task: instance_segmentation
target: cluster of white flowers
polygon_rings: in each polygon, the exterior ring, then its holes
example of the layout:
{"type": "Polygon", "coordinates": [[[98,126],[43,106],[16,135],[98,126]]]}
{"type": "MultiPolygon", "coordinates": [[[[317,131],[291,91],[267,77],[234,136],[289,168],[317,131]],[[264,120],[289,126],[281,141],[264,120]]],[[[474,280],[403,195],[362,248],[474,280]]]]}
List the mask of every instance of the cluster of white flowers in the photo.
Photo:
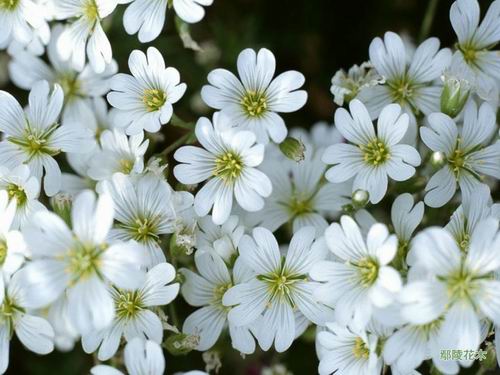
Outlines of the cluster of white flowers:
{"type": "Polygon", "coordinates": [[[24,108],[9,92],[0,92],[0,374],[8,370],[10,341],[15,334],[26,348],[38,354],[71,350],[77,341],[100,362],[90,370],[95,375],[161,375],[165,370],[164,348],[172,355],[211,350],[219,340],[229,340],[234,350],[249,356],[257,350],[284,352],[307,330],[315,332],[320,374],[380,375],[390,367],[393,374],[408,375],[430,372],[458,375],[460,368],[479,364],[464,353],[483,351],[500,358],[500,336],[494,334],[500,323],[500,205],[493,202],[500,177],[500,143],[497,116],[500,99],[500,53],[493,48],[500,40],[500,0],[494,0],[481,20],[478,0],[457,0],[451,6],[450,19],[458,40],[453,49],[441,48],[438,38],[430,38],[415,47],[392,31],[374,39],[369,48],[369,61],[333,75],[331,91],[337,106],[333,124],[317,123],[310,129],[288,129],[283,114],[299,111],[307,101],[304,75],[294,70],[276,74],[276,59],[269,49],[245,49],[237,56],[237,76],[227,69],[214,69],[199,95],[215,113],[194,123],[183,122],[173,111],[188,89],[177,69],[167,66],[159,49],[131,50],[128,65],[131,74],[119,73],[103,24],[121,4],[128,4],[123,17],[124,30],[146,44],[161,35],[170,7],[184,23],[200,22],[212,0],[0,0],[0,48],[9,52],[8,74],[15,85],[30,92],[24,108]],[[185,316],[176,310],[178,294],[193,308],[185,316]],[[168,135],[172,126],[187,133],[178,139],[158,137],[161,132],[168,135]]]}

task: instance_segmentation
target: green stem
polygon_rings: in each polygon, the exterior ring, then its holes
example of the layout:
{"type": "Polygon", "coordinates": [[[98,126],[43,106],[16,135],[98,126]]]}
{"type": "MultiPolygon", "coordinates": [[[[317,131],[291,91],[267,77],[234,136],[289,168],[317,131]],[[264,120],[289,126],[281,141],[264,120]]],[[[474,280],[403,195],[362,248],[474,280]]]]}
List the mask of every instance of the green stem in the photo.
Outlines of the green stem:
{"type": "Polygon", "coordinates": [[[423,41],[427,38],[430,33],[432,25],[436,11],[439,0],[429,0],[429,1],[424,18],[422,24],[420,31],[419,38],[419,42],[423,41]]]}
{"type": "Polygon", "coordinates": [[[169,315],[171,319],[172,324],[180,330],[181,328],[180,323],[177,312],[175,306],[175,305],[172,301],[168,306],[169,315]]]}
{"type": "Polygon", "coordinates": [[[187,122],[178,117],[175,113],[173,113],[170,121],[171,125],[175,126],[175,127],[191,130],[193,129],[195,124],[192,122],[187,122]]]}
{"type": "Polygon", "coordinates": [[[162,154],[166,156],[181,146],[181,145],[194,143],[195,138],[193,136],[194,134],[192,130],[191,132],[187,133],[171,144],[164,150],[163,150],[162,154]]]}

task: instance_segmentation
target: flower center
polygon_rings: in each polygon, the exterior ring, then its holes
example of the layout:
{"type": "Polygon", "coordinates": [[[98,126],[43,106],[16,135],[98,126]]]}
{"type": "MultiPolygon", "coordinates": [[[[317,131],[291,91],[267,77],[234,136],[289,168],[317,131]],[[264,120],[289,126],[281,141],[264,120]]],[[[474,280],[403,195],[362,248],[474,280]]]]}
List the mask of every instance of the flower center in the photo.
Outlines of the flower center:
{"type": "Polygon", "coordinates": [[[222,284],[214,288],[213,294],[214,296],[214,303],[218,305],[223,306],[222,303],[222,298],[226,291],[232,287],[232,284],[230,283],[226,283],[228,284],[222,284]]]}
{"type": "Polygon", "coordinates": [[[461,51],[464,58],[465,62],[469,64],[474,65],[477,59],[477,51],[474,47],[469,44],[464,44],[466,45],[459,45],[458,48],[461,51]]]}
{"type": "Polygon", "coordinates": [[[244,111],[249,117],[259,117],[263,115],[267,110],[268,106],[266,97],[265,92],[247,91],[240,101],[244,111]]]}
{"type": "Polygon", "coordinates": [[[120,224],[120,226],[127,230],[131,233],[133,239],[140,242],[146,242],[150,240],[158,240],[159,236],[157,233],[157,220],[145,218],[137,218],[134,223],[129,225],[125,224],[120,224]]]}
{"type": "Polygon", "coordinates": [[[134,164],[133,161],[132,161],[128,159],[120,159],[119,162],[119,172],[121,172],[125,174],[130,174],[133,169],[134,164]]]}
{"type": "Polygon", "coordinates": [[[353,354],[356,359],[368,359],[370,352],[369,348],[367,346],[364,341],[361,337],[356,337],[353,348],[353,354]]]}
{"type": "Polygon", "coordinates": [[[77,96],[81,94],[80,89],[81,91],[81,85],[77,78],[78,77],[76,77],[72,75],[64,75],[59,78],[58,82],[61,86],[65,95],[65,100],[68,101],[77,96]]]}
{"type": "Polygon", "coordinates": [[[6,260],[8,249],[6,241],[3,239],[1,239],[0,242],[0,266],[2,266],[6,260]]]}
{"type": "MultiPolygon", "coordinates": [[[[270,295],[268,304],[271,305],[276,298],[282,301],[286,301],[293,308],[295,308],[295,303],[293,297],[293,289],[295,284],[301,281],[307,281],[307,275],[297,274],[292,273],[284,268],[282,264],[282,268],[270,274],[264,275],[258,275],[257,279],[264,282],[268,285],[270,295]]],[[[284,258],[282,262],[284,264],[284,258]]]]}
{"type": "Polygon", "coordinates": [[[21,0],[0,0],[0,9],[2,9],[8,11],[12,11],[17,8],[20,1],[21,0]]]}
{"type": "Polygon", "coordinates": [[[161,109],[165,103],[167,99],[166,93],[161,90],[155,89],[145,89],[143,95],[143,102],[146,106],[148,112],[153,112],[157,111],[161,109]]]}
{"type": "Polygon", "coordinates": [[[393,101],[402,104],[406,103],[412,97],[414,90],[414,86],[412,82],[407,79],[408,78],[403,77],[403,78],[398,79],[388,82],[388,86],[389,86],[391,90],[391,94],[393,101]]]}
{"type": "Polygon", "coordinates": [[[28,123],[25,130],[25,134],[23,138],[15,137],[8,137],[7,140],[21,147],[29,156],[29,160],[36,156],[43,154],[54,156],[60,153],[60,150],[49,146],[48,144],[51,136],[54,131],[58,128],[58,124],[54,124],[41,132],[36,131],[36,129],[32,129],[28,123]]]}
{"type": "Polygon", "coordinates": [[[239,177],[242,171],[243,167],[243,163],[241,157],[237,154],[231,151],[227,151],[222,155],[215,160],[215,168],[213,172],[213,175],[222,179],[226,182],[232,183],[239,177]]]}
{"type": "Polygon", "coordinates": [[[11,183],[6,186],[6,190],[8,194],[9,199],[16,199],[17,206],[23,206],[27,201],[28,200],[27,195],[23,187],[15,184],[11,183]]]}
{"type": "Polygon", "coordinates": [[[135,291],[127,292],[123,292],[119,291],[117,296],[115,298],[115,302],[116,314],[118,319],[124,319],[128,320],[135,317],[137,313],[143,310],[144,308],[142,300],[142,297],[139,292],[135,291]]]}
{"type": "Polygon", "coordinates": [[[386,162],[390,157],[390,150],[386,147],[384,143],[377,138],[376,138],[371,141],[365,145],[360,145],[359,147],[363,153],[363,157],[365,162],[370,165],[377,166],[386,162]]]}
{"type": "Polygon", "coordinates": [[[72,250],[70,250],[67,256],[68,262],[67,272],[71,274],[73,284],[81,280],[89,277],[97,273],[98,273],[100,260],[100,256],[105,247],[100,248],[92,245],[88,245],[78,242],[77,242],[72,250]]]}
{"type": "Polygon", "coordinates": [[[462,300],[466,299],[472,301],[472,297],[478,290],[478,285],[475,280],[479,279],[462,267],[461,269],[456,271],[444,279],[443,279],[447,284],[447,288],[449,296],[452,301],[462,300]]]}
{"type": "Polygon", "coordinates": [[[467,160],[467,155],[465,151],[457,147],[456,147],[452,154],[448,157],[448,161],[456,179],[458,180],[462,169],[465,168],[467,160]]]}
{"type": "Polygon", "coordinates": [[[378,276],[379,266],[378,262],[374,259],[368,257],[362,259],[353,265],[358,268],[360,278],[360,282],[362,286],[367,287],[371,286],[376,280],[378,276]]]}
{"type": "Polygon", "coordinates": [[[83,12],[84,16],[88,19],[88,21],[92,22],[96,21],[99,17],[99,10],[97,4],[95,0],[87,0],[83,5],[83,12]]]}
{"type": "Polygon", "coordinates": [[[293,196],[292,196],[289,202],[288,207],[292,214],[292,215],[297,216],[313,212],[313,209],[311,199],[306,198],[297,194],[293,196]]]}

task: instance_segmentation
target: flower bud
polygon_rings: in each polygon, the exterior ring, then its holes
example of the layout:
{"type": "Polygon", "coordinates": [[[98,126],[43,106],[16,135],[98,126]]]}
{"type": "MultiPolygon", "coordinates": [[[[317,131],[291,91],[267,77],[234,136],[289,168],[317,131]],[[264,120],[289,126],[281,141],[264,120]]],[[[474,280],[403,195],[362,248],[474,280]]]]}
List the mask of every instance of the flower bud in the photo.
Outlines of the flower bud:
{"type": "Polygon", "coordinates": [[[430,162],[433,167],[437,169],[442,167],[445,163],[446,161],[446,157],[444,153],[439,151],[435,151],[437,152],[433,152],[430,157],[430,162]]]}
{"type": "Polygon", "coordinates": [[[471,87],[468,81],[462,79],[458,79],[454,77],[448,77],[444,76],[444,85],[443,90],[441,96],[441,100],[440,104],[442,112],[453,118],[459,114],[463,108],[469,96],[470,91],[471,87]]]}
{"type": "Polygon", "coordinates": [[[292,137],[287,137],[283,142],[278,145],[282,153],[288,158],[297,162],[302,162],[305,158],[305,152],[306,148],[302,141],[292,137]]]}
{"type": "Polygon", "coordinates": [[[71,225],[71,213],[73,197],[69,194],[65,193],[59,193],[51,198],[50,202],[53,209],[55,213],[61,217],[68,225],[71,225]]]}
{"type": "Polygon", "coordinates": [[[199,335],[191,335],[182,333],[172,335],[166,339],[164,345],[170,354],[177,356],[181,355],[185,355],[193,350],[198,346],[200,339],[199,335]]]}
{"type": "Polygon", "coordinates": [[[361,189],[357,189],[352,195],[352,201],[353,205],[356,209],[363,208],[368,203],[369,197],[369,193],[366,191],[361,189]]]}

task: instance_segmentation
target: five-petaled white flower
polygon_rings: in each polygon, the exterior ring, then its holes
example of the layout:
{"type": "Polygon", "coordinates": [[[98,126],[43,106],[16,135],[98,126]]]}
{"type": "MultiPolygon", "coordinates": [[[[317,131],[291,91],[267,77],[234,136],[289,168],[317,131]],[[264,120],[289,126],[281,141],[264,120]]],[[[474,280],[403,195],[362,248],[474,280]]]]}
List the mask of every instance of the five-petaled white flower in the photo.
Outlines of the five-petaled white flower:
{"type": "Polygon", "coordinates": [[[23,226],[29,219],[34,212],[47,209],[45,207],[38,199],[40,191],[40,183],[36,177],[32,175],[28,166],[23,164],[11,169],[0,167],[0,189],[7,191],[9,199],[16,201],[16,213],[11,227],[16,229],[24,227],[23,226]]]}
{"type": "Polygon", "coordinates": [[[103,193],[97,201],[94,193],[88,190],[79,194],[74,201],[71,213],[72,229],[68,228],[64,221],[55,214],[47,211],[40,211],[35,214],[32,221],[22,229],[26,242],[32,253],[32,260],[23,270],[23,287],[26,292],[27,305],[32,308],[39,308],[49,305],[66,292],[68,299],[68,311],[71,322],[80,334],[84,334],[107,327],[113,320],[115,313],[112,295],[109,289],[110,282],[119,289],[130,290],[139,288],[144,279],[144,273],[140,267],[141,259],[137,244],[130,242],[121,242],[107,243],[107,236],[113,222],[114,211],[112,199],[103,193]]]}
{"type": "Polygon", "coordinates": [[[296,319],[303,316],[308,320],[318,325],[322,325],[333,319],[333,311],[314,297],[313,292],[320,285],[310,280],[308,274],[315,263],[319,262],[327,256],[328,250],[323,237],[314,240],[316,235],[314,227],[304,227],[293,235],[286,256],[282,257],[276,239],[268,229],[258,227],[252,231],[252,237],[246,234],[241,240],[239,246],[240,255],[245,265],[255,273],[254,277],[248,281],[232,287],[223,295],[223,304],[227,306],[234,306],[228,314],[229,322],[237,326],[244,326],[250,324],[258,319],[262,319],[256,332],[257,337],[260,347],[264,350],[268,350],[273,344],[278,352],[286,351],[295,339],[296,327],[296,319]]]}
{"type": "Polygon", "coordinates": [[[238,56],[237,67],[241,81],[230,71],[223,69],[217,69],[211,72],[208,76],[209,85],[204,86],[201,93],[203,100],[211,107],[222,111],[238,126],[246,130],[250,130],[256,134],[258,142],[267,143],[270,137],[273,142],[279,143],[283,141],[288,133],[284,120],[277,114],[296,111],[304,105],[307,99],[307,92],[298,89],[304,84],[305,79],[303,75],[296,71],[287,71],[273,79],[276,63],[274,55],[268,49],[260,49],[257,54],[253,49],[246,49],[238,56]]]}
{"type": "Polygon", "coordinates": [[[123,241],[134,240],[143,248],[141,255],[144,265],[148,268],[167,260],[160,245],[162,235],[175,232],[177,216],[174,205],[174,191],[164,179],[151,173],[141,174],[136,177],[132,177],[119,173],[115,173],[110,181],[104,181],[103,189],[109,193],[113,200],[115,209],[115,219],[117,223],[110,233],[110,237],[123,241]]]}
{"type": "Polygon", "coordinates": [[[136,337],[147,338],[161,345],[163,338],[163,332],[162,321],[153,310],[157,306],[167,305],[177,296],[179,289],[179,283],[170,284],[175,278],[175,268],[168,263],[160,263],[147,272],[144,283],[136,290],[123,290],[111,286],[111,294],[113,298],[115,311],[115,317],[112,323],[102,330],[90,332],[82,337],[82,346],[86,353],[93,353],[98,349],[98,359],[102,361],[110,359],[118,351],[122,336],[129,342],[136,337]]]}
{"type": "Polygon", "coordinates": [[[57,49],[62,60],[70,62],[73,68],[79,71],[83,71],[87,55],[90,64],[96,73],[102,73],[112,61],[112,52],[111,45],[104,31],[101,23],[102,19],[109,16],[115,9],[120,0],[59,0],[54,2],[54,14],[56,19],[61,20],[72,20],[62,33],[57,42],[57,49]]]}
{"type": "Polygon", "coordinates": [[[81,128],[70,126],[61,126],[58,122],[64,99],[63,91],[59,85],[54,85],[53,91],[46,81],[40,81],[35,84],[29,96],[29,105],[25,113],[15,98],[6,92],[0,90],[0,130],[4,132],[4,138],[0,143],[0,164],[9,168],[14,168],[22,164],[27,164],[35,177],[41,181],[45,169],[44,189],[47,195],[51,196],[57,193],[61,186],[61,170],[53,157],[61,152],[70,152],[81,153],[93,143],[90,133],[81,128]]]}
{"type": "Polygon", "coordinates": [[[253,272],[244,266],[242,258],[237,259],[231,272],[222,258],[212,250],[205,249],[195,252],[195,264],[199,274],[186,269],[181,269],[180,272],[185,279],[181,291],[182,295],[189,304],[200,308],[187,317],[183,325],[183,332],[201,337],[196,349],[202,351],[208,350],[216,343],[224,328],[228,325],[233,347],[243,353],[250,354],[255,351],[255,340],[252,335],[249,326],[240,326],[228,320],[229,307],[223,305],[222,300],[225,292],[233,286],[245,282],[254,277],[253,272]]]}
{"type": "Polygon", "coordinates": [[[445,165],[432,176],[425,187],[426,193],[424,201],[429,207],[440,207],[449,202],[455,194],[458,185],[463,195],[469,196],[473,190],[483,183],[483,176],[488,175],[500,179],[500,141],[494,139],[493,144],[489,144],[497,128],[495,114],[489,103],[483,103],[478,110],[478,106],[471,99],[464,110],[463,126],[460,130],[454,120],[442,113],[433,113],[428,118],[429,126],[421,127],[420,132],[422,140],[432,151],[442,153],[445,159],[445,165]]]}
{"type": "Polygon", "coordinates": [[[111,81],[111,91],[107,96],[108,100],[112,106],[118,109],[115,120],[117,126],[126,127],[126,134],[133,135],[140,133],[144,130],[154,133],[159,131],[162,125],[168,123],[173,113],[173,106],[184,94],[187,87],[185,83],[180,83],[180,75],[176,68],[166,66],[162,55],[155,47],[149,47],[146,54],[138,50],[134,50],[130,55],[128,64],[132,75],[120,73],[114,76],[111,81]]]}
{"type": "Polygon", "coordinates": [[[54,348],[54,331],[50,324],[43,318],[26,313],[28,308],[26,295],[27,289],[23,282],[21,273],[16,273],[9,281],[5,291],[5,296],[0,304],[0,373],[3,374],[7,369],[9,363],[10,341],[14,332],[23,345],[31,351],[40,354],[49,354],[54,348]]]}
{"type": "Polygon", "coordinates": [[[366,106],[372,118],[378,117],[384,107],[391,103],[398,103],[410,117],[408,132],[406,139],[413,143],[417,134],[417,125],[415,117],[422,113],[426,115],[439,110],[440,98],[442,90],[442,85],[438,79],[449,65],[451,58],[451,51],[447,48],[439,50],[440,43],[438,38],[430,38],[420,44],[414,52],[406,46],[400,36],[392,32],[386,32],[383,39],[375,38],[370,45],[369,50],[370,60],[376,70],[385,80],[384,84],[370,86],[362,89],[358,97],[366,106]]]}
{"type": "Polygon", "coordinates": [[[418,152],[411,146],[400,143],[408,128],[408,115],[401,112],[401,107],[397,104],[391,104],[384,107],[378,119],[376,133],[366,107],[359,100],[355,99],[349,103],[350,113],[342,107],[335,112],[335,125],[340,132],[351,144],[341,143],[335,144],[326,149],[322,160],[328,164],[335,164],[326,173],[326,178],[333,183],[344,182],[354,177],[352,189],[353,192],[359,189],[366,190],[372,203],[378,203],[386,194],[388,182],[388,176],[397,181],[405,181],[414,175],[416,166],[420,165],[421,160],[418,152]]]}
{"type": "MultiPolygon", "coordinates": [[[[399,299],[402,304],[401,313],[404,319],[414,324],[428,324],[445,315],[437,338],[440,348],[461,348],[461,350],[477,350],[481,342],[481,319],[485,316],[498,325],[500,321],[500,281],[494,279],[494,273],[500,269],[500,238],[498,219],[488,218],[478,224],[471,237],[467,252],[463,253],[453,237],[446,229],[435,227],[427,228],[415,237],[412,248],[416,265],[430,276],[412,281],[402,290],[399,299]]],[[[461,357],[460,364],[470,365],[472,360],[461,357]]]]}
{"type": "Polygon", "coordinates": [[[402,285],[399,273],[389,265],[396,254],[397,248],[397,239],[395,235],[390,235],[385,225],[379,223],[375,224],[370,228],[365,241],[358,226],[354,220],[348,216],[342,216],[339,224],[334,222],[325,232],[326,243],[336,260],[322,260],[315,263],[310,272],[312,279],[326,283],[316,289],[315,295],[319,300],[335,309],[335,322],[346,325],[353,324],[357,327],[364,327],[369,321],[373,314],[374,309],[388,306],[396,297],[402,285]]]}
{"type": "Polygon", "coordinates": [[[457,0],[451,5],[450,14],[450,21],[458,37],[457,49],[452,58],[451,70],[459,74],[473,86],[480,97],[487,100],[498,100],[499,93],[497,83],[500,78],[500,60],[499,51],[492,51],[493,47],[500,41],[500,1],[493,1],[490,6],[482,22],[480,24],[480,8],[477,0],[457,0]]]}
{"type": "Polygon", "coordinates": [[[0,18],[2,21],[0,24],[0,49],[5,49],[12,41],[17,42],[23,46],[27,46],[36,39],[37,30],[47,31],[48,25],[44,15],[43,9],[36,1],[30,0],[2,0],[0,3],[0,18]]]}
{"type": "Polygon", "coordinates": [[[195,196],[194,207],[199,216],[206,216],[213,206],[212,218],[215,224],[223,224],[230,215],[233,203],[233,194],[240,206],[246,211],[259,211],[264,205],[263,197],[271,195],[272,186],[268,177],[262,172],[254,168],[261,164],[264,157],[264,145],[255,143],[256,137],[251,131],[243,131],[233,128],[230,119],[221,112],[216,112],[213,117],[213,125],[208,118],[200,118],[195,129],[196,137],[203,147],[189,146],[182,147],[175,152],[174,157],[180,164],[174,168],[174,175],[183,184],[195,184],[208,180],[195,196]]]}
{"type": "Polygon", "coordinates": [[[51,39],[47,49],[48,58],[50,65],[41,58],[27,51],[19,51],[14,54],[9,64],[9,73],[12,80],[18,87],[29,91],[37,81],[45,80],[52,84],[59,84],[64,92],[64,107],[62,113],[62,123],[77,126],[83,125],[88,127],[92,126],[96,127],[99,120],[99,110],[93,106],[93,98],[99,98],[110,90],[110,78],[118,71],[118,64],[114,61],[108,64],[103,72],[97,74],[88,63],[81,72],[74,69],[68,61],[62,60],[57,49],[57,43],[63,31],[62,25],[56,25],[52,31],[51,39]]]}

